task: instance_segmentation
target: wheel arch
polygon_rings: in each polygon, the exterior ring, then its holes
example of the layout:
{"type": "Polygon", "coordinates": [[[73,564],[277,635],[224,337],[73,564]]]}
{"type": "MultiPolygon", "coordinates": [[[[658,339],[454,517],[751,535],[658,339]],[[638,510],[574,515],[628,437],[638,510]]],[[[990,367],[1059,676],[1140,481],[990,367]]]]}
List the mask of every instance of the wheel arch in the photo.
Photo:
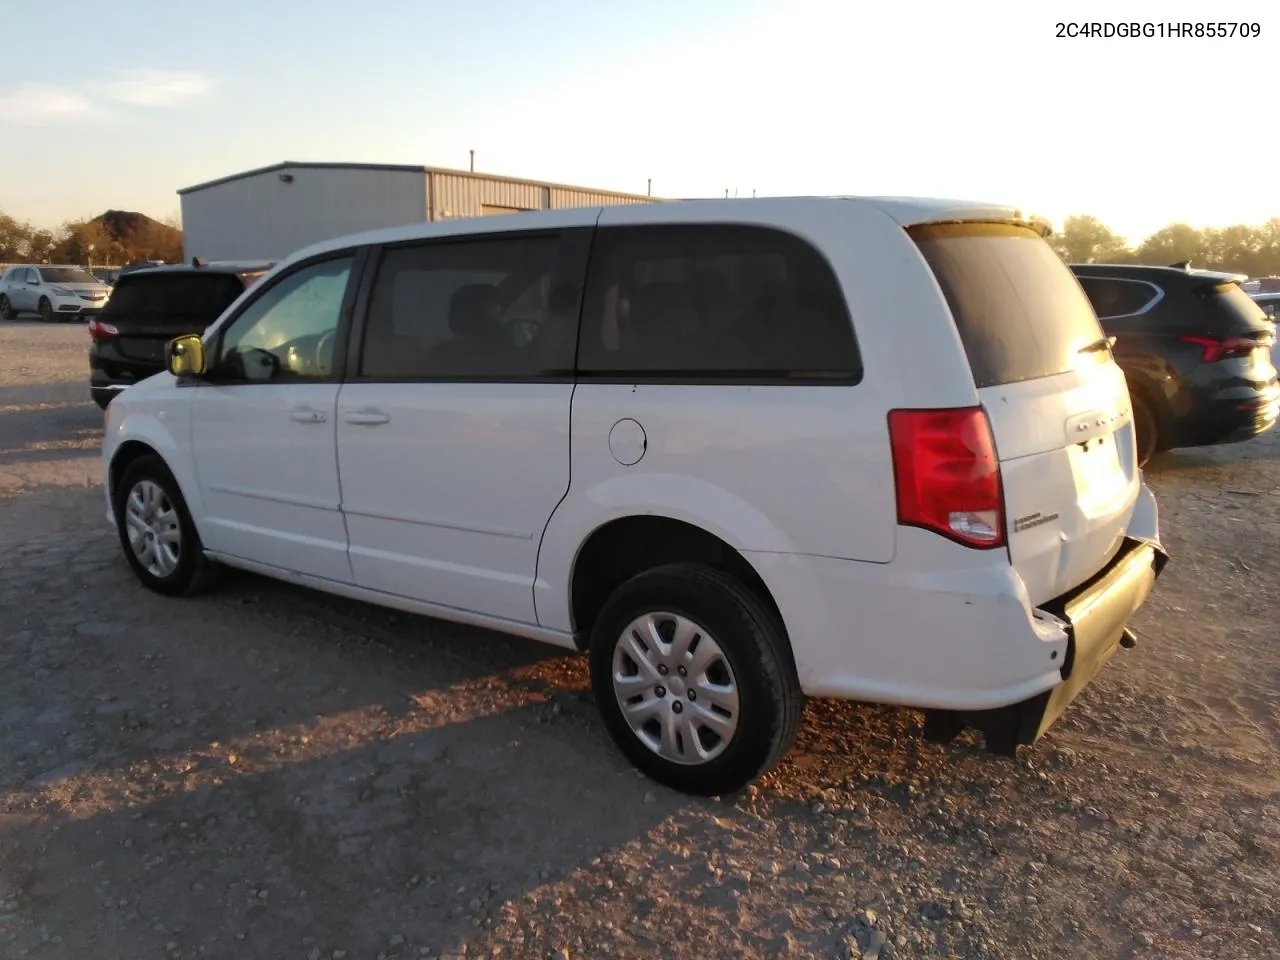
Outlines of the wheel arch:
{"type": "MultiPolygon", "coordinates": [[[[126,438],[120,440],[111,452],[106,475],[108,500],[113,509],[120,481],[128,467],[140,458],[150,455],[158,457],[173,478],[175,482],[198,533],[203,537],[203,509],[194,477],[180,467],[181,458],[177,456],[178,450],[166,433],[161,433],[158,437],[151,429],[140,432],[132,429],[126,438]]],[[[145,420],[135,420],[130,426],[145,426],[145,420]]]]}
{"type": "Polygon", "coordinates": [[[598,526],[584,539],[573,561],[569,581],[570,614],[575,646],[586,649],[595,619],[609,596],[621,583],[646,570],[678,562],[703,563],[730,575],[765,603],[785,633],[786,627],[778,605],[764,579],[744,555],[721,537],[693,523],[661,515],[646,514],[618,517],[598,526]]]}

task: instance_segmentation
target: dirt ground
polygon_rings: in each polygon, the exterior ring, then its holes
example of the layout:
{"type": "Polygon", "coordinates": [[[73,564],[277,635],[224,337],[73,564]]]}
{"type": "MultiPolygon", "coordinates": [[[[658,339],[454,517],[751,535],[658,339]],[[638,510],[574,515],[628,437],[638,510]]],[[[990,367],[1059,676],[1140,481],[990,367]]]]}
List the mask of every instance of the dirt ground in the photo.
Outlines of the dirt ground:
{"type": "Polygon", "coordinates": [[[104,520],[97,457],[102,415],[87,398],[84,326],[0,323],[0,958],[176,958],[647,957],[1280,958],[1280,601],[1280,432],[1234,447],[1163,455],[1149,471],[1173,560],[1136,624],[1140,646],[1121,654],[1041,743],[1014,762],[981,753],[970,736],[946,748],[922,743],[917,712],[826,701],[810,702],[799,744],[779,771],[737,798],[694,801],[638,777],[612,748],[594,714],[583,661],[535,644],[338,600],[243,574],[196,601],[163,600],[136,585],[104,520]]]}

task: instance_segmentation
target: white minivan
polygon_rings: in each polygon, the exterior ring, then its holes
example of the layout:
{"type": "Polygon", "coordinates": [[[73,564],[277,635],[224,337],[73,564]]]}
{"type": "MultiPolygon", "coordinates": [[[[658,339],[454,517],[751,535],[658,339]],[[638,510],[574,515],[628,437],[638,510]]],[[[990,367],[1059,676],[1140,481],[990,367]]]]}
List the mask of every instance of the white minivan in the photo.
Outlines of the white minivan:
{"type": "Polygon", "coordinates": [[[591,683],[606,726],[624,754],[653,778],[684,791],[714,795],[738,789],[775,764],[793,740],[806,694],[923,708],[928,737],[946,741],[968,724],[983,730],[989,748],[1007,753],[1036,740],[1122,644],[1164,563],[1154,500],[1137,467],[1127,385],[1084,293],[1029,219],[1003,206],[911,199],[807,198],[691,202],[565,210],[407,226],[329,241],[296,253],[238,299],[206,333],[169,344],[169,371],[133,386],[108,407],[102,460],[107,501],[129,564],[145,585],[169,595],[193,592],[222,564],[401,609],[474,624],[589,653],[591,683]]]}

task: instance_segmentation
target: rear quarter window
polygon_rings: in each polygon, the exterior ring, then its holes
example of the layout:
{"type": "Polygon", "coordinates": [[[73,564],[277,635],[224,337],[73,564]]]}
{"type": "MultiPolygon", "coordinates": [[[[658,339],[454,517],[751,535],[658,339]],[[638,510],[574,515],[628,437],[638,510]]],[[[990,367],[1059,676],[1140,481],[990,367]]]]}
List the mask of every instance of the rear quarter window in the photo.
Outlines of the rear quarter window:
{"type": "Polygon", "coordinates": [[[1162,295],[1162,291],[1149,282],[1116,278],[1079,276],[1079,281],[1100,319],[1116,318],[1136,315],[1144,312],[1162,295]]]}
{"type": "Polygon", "coordinates": [[[1034,230],[1010,224],[933,224],[909,228],[908,232],[929,265],[947,301],[969,361],[975,385],[980,388],[1036,379],[1066,372],[1076,365],[1081,349],[1103,337],[1094,309],[1070,270],[1034,230]]]}
{"type": "Polygon", "coordinates": [[[831,267],[819,252],[799,237],[770,228],[729,225],[674,225],[600,229],[592,253],[577,363],[583,375],[671,382],[853,383],[861,380],[862,366],[846,302],[831,267]]]}

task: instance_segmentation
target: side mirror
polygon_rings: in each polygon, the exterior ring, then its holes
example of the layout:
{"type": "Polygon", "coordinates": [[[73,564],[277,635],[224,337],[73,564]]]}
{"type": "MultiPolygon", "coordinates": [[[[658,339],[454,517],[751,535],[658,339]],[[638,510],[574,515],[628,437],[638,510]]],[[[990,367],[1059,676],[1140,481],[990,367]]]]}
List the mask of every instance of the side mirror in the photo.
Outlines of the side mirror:
{"type": "Polygon", "coordinates": [[[202,338],[193,334],[172,339],[166,346],[166,364],[170,373],[177,377],[190,376],[202,376],[206,371],[202,338]]]}

